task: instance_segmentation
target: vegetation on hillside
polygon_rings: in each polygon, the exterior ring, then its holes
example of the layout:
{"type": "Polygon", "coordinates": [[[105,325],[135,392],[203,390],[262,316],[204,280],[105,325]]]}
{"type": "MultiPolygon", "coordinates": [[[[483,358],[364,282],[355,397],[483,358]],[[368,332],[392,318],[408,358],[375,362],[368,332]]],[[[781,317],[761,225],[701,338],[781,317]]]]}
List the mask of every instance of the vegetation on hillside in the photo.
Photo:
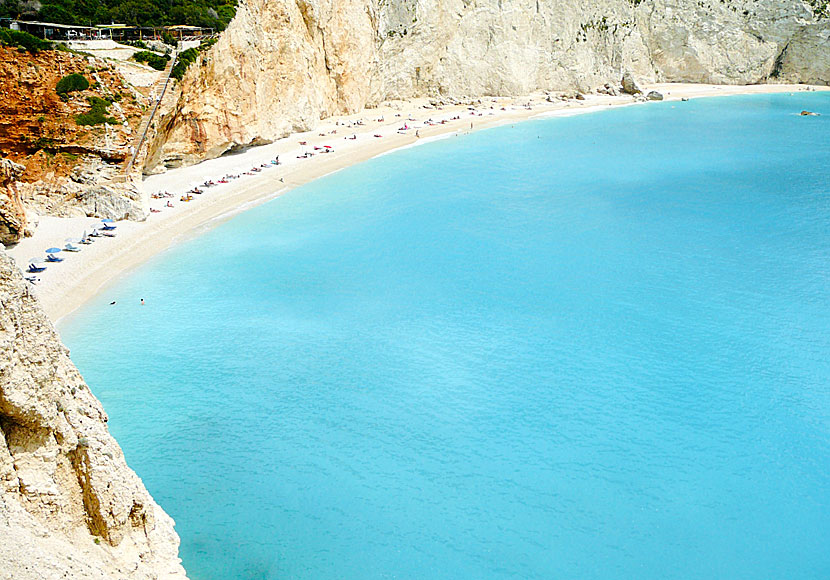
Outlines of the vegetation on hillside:
{"type": "Polygon", "coordinates": [[[114,22],[137,26],[159,26],[183,24],[223,30],[234,16],[237,0],[43,0],[34,2],[30,0],[0,0],[0,17],[30,19],[67,24],[84,25],[108,24],[114,22]]]}
{"type": "Polygon", "coordinates": [[[820,20],[826,18],[830,17],[830,0],[806,0],[812,7],[814,11],[816,18],[820,20]]]}
{"type": "Polygon", "coordinates": [[[0,28],[0,45],[15,46],[24,49],[32,53],[35,53],[41,50],[48,50],[52,48],[51,43],[25,32],[12,30],[3,28],[0,28]]]}
{"type": "Polygon", "coordinates": [[[67,94],[71,92],[82,91],[88,89],[90,85],[87,79],[82,75],[78,73],[73,73],[63,77],[56,84],[55,92],[63,98],[65,99],[67,94]]]}
{"type": "Polygon", "coordinates": [[[117,119],[107,115],[109,106],[112,104],[112,101],[95,96],[87,98],[91,109],[87,112],[76,116],[75,120],[77,125],[96,125],[105,123],[114,124],[118,123],[117,119]]]}
{"type": "Polygon", "coordinates": [[[214,39],[206,40],[201,42],[199,48],[191,48],[184,51],[178,55],[176,63],[171,72],[171,76],[177,80],[181,81],[187,69],[192,63],[196,61],[200,53],[209,49],[216,41],[215,37],[214,39]]]}
{"type": "Polygon", "coordinates": [[[160,55],[150,51],[144,50],[133,54],[132,59],[138,62],[143,62],[155,69],[160,71],[165,69],[170,58],[168,55],[160,55]]]}

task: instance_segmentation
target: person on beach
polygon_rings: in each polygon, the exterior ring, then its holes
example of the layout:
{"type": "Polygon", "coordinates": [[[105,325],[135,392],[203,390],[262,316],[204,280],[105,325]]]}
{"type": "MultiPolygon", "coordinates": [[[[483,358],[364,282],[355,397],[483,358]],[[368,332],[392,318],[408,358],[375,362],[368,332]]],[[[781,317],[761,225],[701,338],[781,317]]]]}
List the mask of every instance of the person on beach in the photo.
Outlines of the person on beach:
{"type": "Polygon", "coordinates": [[[419,138],[419,130],[416,130],[416,138],[419,138]]]}

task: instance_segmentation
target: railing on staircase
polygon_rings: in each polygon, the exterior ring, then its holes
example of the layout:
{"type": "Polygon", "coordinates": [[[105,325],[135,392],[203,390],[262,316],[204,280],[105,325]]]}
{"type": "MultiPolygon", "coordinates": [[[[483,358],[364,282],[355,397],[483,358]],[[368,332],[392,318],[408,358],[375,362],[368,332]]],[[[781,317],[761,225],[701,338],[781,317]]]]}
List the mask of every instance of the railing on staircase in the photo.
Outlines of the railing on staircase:
{"type": "Polygon", "coordinates": [[[140,153],[150,127],[156,113],[164,97],[171,78],[173,67],[177,58],[178,50],[174,49],[171,54],[171,57],[163,73],[163,77],[164,81],[161,87],[161,91],[156,99],[152,109],[149,114],[142,122],[137,133],[138,136],[132,147],[131,153],[124,169],[124,178],[129,176],[134,164],[140,153]]]}

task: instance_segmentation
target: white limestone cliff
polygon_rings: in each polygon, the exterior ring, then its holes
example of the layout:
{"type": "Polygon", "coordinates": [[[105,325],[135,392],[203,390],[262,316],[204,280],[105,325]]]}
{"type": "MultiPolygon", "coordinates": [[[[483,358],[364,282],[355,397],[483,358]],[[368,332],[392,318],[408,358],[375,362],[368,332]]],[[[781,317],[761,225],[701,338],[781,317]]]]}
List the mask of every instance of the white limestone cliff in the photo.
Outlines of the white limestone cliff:
{"type": "Polygon", "coordinates": [[[61,578],[90,579],[186,580],[178,555],[179,540],[170,518],[153,500],[136,474],[127,465],[121,450],[106,428],[107,416],[71,361],[55,330],[10,258],[0,249],[0,579],[28,580],[61,578]]]}
{"type": "Polygon", "coordinates": [[[623,72],[631,72],[639,82],[664,81],[742,84],[766,82],[827,83],[830,76],[828,27],[803,0],[560,0],[241,0],[236,16],[217,44],[190,67],[182,83],[180,101],[164,119],[148,160],[148,169],[158,164],[171,167],[214,157],[233,149],[273,140],[294,131],[310,129],[327,116],[355,111],[388,100],[427,96],[474,97],[486,95],[517,95],[539,90],[589,90],[607,82],[618,84],[623,72]]]}

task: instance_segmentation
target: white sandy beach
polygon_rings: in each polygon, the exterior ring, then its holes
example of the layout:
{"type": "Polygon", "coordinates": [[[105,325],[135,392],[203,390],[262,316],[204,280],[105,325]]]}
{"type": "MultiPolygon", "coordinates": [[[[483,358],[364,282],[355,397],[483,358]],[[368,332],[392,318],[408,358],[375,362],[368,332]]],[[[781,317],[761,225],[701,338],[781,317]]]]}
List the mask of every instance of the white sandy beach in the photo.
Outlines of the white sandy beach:
{"type": "MultiPolygon", "coordinates": [[[[140,187],[148,194],[163,190],[172,192],[172,208],[166,206],[168,199],[150,199],[150,208],[161,210],[142,222],[118,222],[115,238],[100,237],[77,253],[62,252],[63,262],[49,265],[33,287],[49,316],[56,322],[77,308],[120,276],[181,239],[236,213],[277,196],[292,188],[332,172],[399,148],[421,144],[432,140],[537,117],[566,116],[635,104],[630,96],[618,97],[587,95],[585,100],[546,102],[542,94],[516,98],[484,98],[476,110],[463,106],[448,106],[441,109],[425,109],[426,99],[403,103],[398,106],[365,110],[357,114],[326,119],[313,131],[292,135],[268,145],[146,178],[140,187]],[[238,174],[264,164],[260,172],[208,188],[188,202],[180,202],[180,197],[193,186],[209,179],[216,181],[228,174],[238,174]],[[277,167],[269,163],[277,156],[281,162],[277,167]],[[332,148],[332,153],[320,153],[326,145],[332,148]],[[311,157],[297,158],[305,153],[315,153],[311,157]]],[[[8,251],[22,269],[31,258],[43,258],[46,247],[64,247],[67,238],[79,237],[101,221],[93,218],[42,218],[34,236],[23,240],[8,251]]],[[[830,89],[800,85],[717,86],[713,85],[664,84],[649,86],[644,90],[658,90],[669,100],[729,95],[830,89]]]]}

